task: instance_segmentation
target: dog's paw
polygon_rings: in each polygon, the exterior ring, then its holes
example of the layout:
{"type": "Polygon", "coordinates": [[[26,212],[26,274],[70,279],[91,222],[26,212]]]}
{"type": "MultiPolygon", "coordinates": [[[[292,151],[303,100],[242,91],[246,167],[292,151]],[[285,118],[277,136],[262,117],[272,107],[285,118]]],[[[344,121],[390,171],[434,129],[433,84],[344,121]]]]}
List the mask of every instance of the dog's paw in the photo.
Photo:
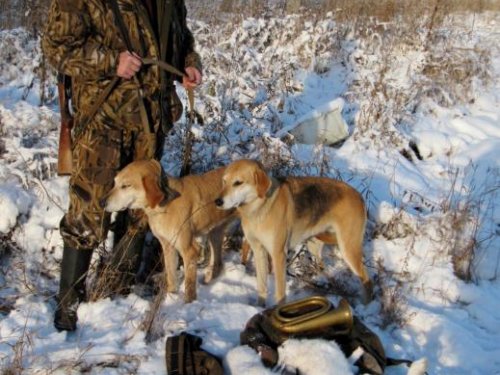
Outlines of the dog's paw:
{"type": "Polygon", "coordinates": [[[223,267],[218,267],[212,266],[214,267],[207,267],[205,271],[204,276],[203,282],[204,284],[208,284],[211,282],[220,275],[222,268],[223,267]]]}
{"type": "Polygon", "coordinates": [[[169,293],[173,294],[177,293],[177,285],[169,285],[168,287],[167,285],[166,292],[169,293]]]}
{"type": "Polygon", "coordinates": [[[211,267],[208,267],[205,271],[203,280],[203,284],[208,284],[214,279],[214,275],[213,270],[211,267]]]}
{"type": "Polygon", "coordinates": [[[184,299],[184,303],[187,304],[192,302],[196,300],[196,295],[191,295],[185,294],[184,299]]]}
{"type": "Polygon", "coordinates": [[[176,303],[181,301],[181,297],[178,293],[174,293],[166,292],[165,295],[165,300],[167,301],[174,302],[176,303]]]}
{"type": "Polygon", "coordinates": [[[187,303],[193,302],[197,298],[196,285],[185,285],[184,296],[184,302],[187,303]]]}

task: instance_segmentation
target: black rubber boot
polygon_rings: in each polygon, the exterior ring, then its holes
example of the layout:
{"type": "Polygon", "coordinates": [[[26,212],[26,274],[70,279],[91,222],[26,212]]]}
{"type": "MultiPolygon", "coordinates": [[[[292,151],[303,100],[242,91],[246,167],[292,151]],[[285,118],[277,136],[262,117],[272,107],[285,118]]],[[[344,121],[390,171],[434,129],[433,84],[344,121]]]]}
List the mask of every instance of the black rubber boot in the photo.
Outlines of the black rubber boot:
{"type": "Polygon", "coordinates": [[[85,286],[85,282],[90,263],[92,256],[93,250],[85,249],[77,249],[65,246],[63,250],[63,255],[61,267],[61,272],[58,298],[58,305],[55,312],[54,321],[55,328],[59,330],[73,331],[76,329],[77,317],[77,308],[79,303],[84,300],[86,295],[85,286]]]}
{"type": "Polygon", "coordinates": [[[134,287],[134,293],[144,298],[148,298],[154,296],[160,291],[161,283],[158,281],[163,280],[163,277],[159,279],[158,276],[163,272],[162,251],[161,246],[158,240],[152,236],[147,236],[144,246],[139,269],[136,276],[136,283],[134,287]]]}

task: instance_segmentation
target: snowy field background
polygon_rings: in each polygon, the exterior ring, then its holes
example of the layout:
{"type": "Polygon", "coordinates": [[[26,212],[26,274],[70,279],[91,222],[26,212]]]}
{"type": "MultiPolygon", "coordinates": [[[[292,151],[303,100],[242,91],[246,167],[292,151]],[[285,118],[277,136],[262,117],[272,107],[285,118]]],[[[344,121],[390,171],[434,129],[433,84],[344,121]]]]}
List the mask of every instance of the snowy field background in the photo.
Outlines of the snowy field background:
{"type": "MultiPolygon", "coordinates": [[[[196,104],[206,121],[205,127],[195,126],[194,170],[198,173],[243,157],[259,158],[275,175],[324,175],[342,179],[356,187],[368,201],[369,221],[364,248],[367,266],[376,286],[374,301],[364,307],[357,296],[359,285],[333,248],[323,252],[326,268],[321,272],[315,260],[299,248],[291,255],[287,283],[288,300],[321,293],[335,303],[346,295],[358,316],[379,335],[390,357],[428,360],[430,374],[500,374],[500,202],[498,197],[500,182],[500,18],[497,13],[451,15],[430,32],[423,18],[407,29],[396,22],[368,21],[363,27],[334,23],[331,14],[319,19],[309,15],[240,19],[214,26],[194,19],[190,23],[205,63],[205,77],[196,104]],[[341,97],[345,102],[343,116],[349,125],[350,137],[340,145],[300,145],[282,129],[291,127],[300,117],[341,97]]],[[[239,254],[233,248],[225,252],[224,273],[210,285],[199,285],[198,301],[185,305],[182,292],[164,297],[149,332],[144,329],[154,302],[134,294],[121,298],[100,300],[82,304],[78,310],[79,328],[75,333],[57,332],[52,324],[63,245],[57,227],[67,203],[67,179],[55,175],[59,119],[53,77],[41,86],[43,61],[37,40],[22,29],[0,30],[0,362],[3,373],[44,374],[84,373],[97,374],[165,374],[164,346],[167,337],[185,330],[203,337],[205,349],[223,358],[227,374],[269,374],[251,348],[239,346],[239,335],[248,320],[262,309],[256,307],[256,282],[253,267],[240,265],[239,254]]],[[[308,341],[292,340],[279,350],[284,363],[310,375],[355,373],[334,344],[320,340],[308,341]]],[[[162,163],[169,174],[179,173],[184,125],[182,120],[168,139],[162,163]]],[[[387,374],[406,374],[405,366],[387,369],[387,374]]]]}

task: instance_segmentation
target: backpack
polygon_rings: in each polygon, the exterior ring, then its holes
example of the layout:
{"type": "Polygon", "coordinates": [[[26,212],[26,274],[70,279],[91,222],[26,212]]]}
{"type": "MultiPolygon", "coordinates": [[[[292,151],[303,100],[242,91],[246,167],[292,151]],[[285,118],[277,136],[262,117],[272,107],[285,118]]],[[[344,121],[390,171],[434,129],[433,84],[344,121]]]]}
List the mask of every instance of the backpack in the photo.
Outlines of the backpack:
{"type": "Polygon", "coordinates": [[[224,374],[220,360],[211,354],[201,349],[202,340],[200,337],[183,332],[181,334],[169,337],[166,342],[166,362],[168,375],[222,375],[224,374]]]}
{"type": "Polygon", "coordinates": [[[386,357],[383,346],[378,336],[372,331],[359,319],[353,315],[352,311],[344,299],[337,309],[324,297],[314,296],[265,310],[253,316],[248,322],[244,330],[240,335],[240,343],[251,347],[259,353],[264,365],[271,368],[278,364],[278,347],[289,338],[315,338],[333,340],[337,343],[347,358],[352,355],[359,356],[354,363],[362,373],[381,375],[387,366],[403,364],[411,365],[412,361],[406,360],[394,359],[386,357]],[[277,317],[281,317],[281,321],[277,321],[277,317]]]}

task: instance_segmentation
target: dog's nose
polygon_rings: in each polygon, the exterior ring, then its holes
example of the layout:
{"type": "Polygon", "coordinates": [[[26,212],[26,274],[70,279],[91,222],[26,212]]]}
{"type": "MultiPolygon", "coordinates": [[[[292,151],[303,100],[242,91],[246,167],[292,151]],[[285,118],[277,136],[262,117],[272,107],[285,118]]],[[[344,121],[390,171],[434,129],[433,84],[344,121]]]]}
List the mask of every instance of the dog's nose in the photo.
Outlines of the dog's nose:
{"type": "Polygon", "coordinates": [[[220,207],[223,206],[224,202],[222,198],[217,198],[215,201],[216,206],[220,207]]]}
{"type": "Polygon", "coordinates": [[[103,209],[106,207],[107,201],[107,197],[104,197],[100,199],[99,202],[100,208],[104,208],[103,209]]]}

